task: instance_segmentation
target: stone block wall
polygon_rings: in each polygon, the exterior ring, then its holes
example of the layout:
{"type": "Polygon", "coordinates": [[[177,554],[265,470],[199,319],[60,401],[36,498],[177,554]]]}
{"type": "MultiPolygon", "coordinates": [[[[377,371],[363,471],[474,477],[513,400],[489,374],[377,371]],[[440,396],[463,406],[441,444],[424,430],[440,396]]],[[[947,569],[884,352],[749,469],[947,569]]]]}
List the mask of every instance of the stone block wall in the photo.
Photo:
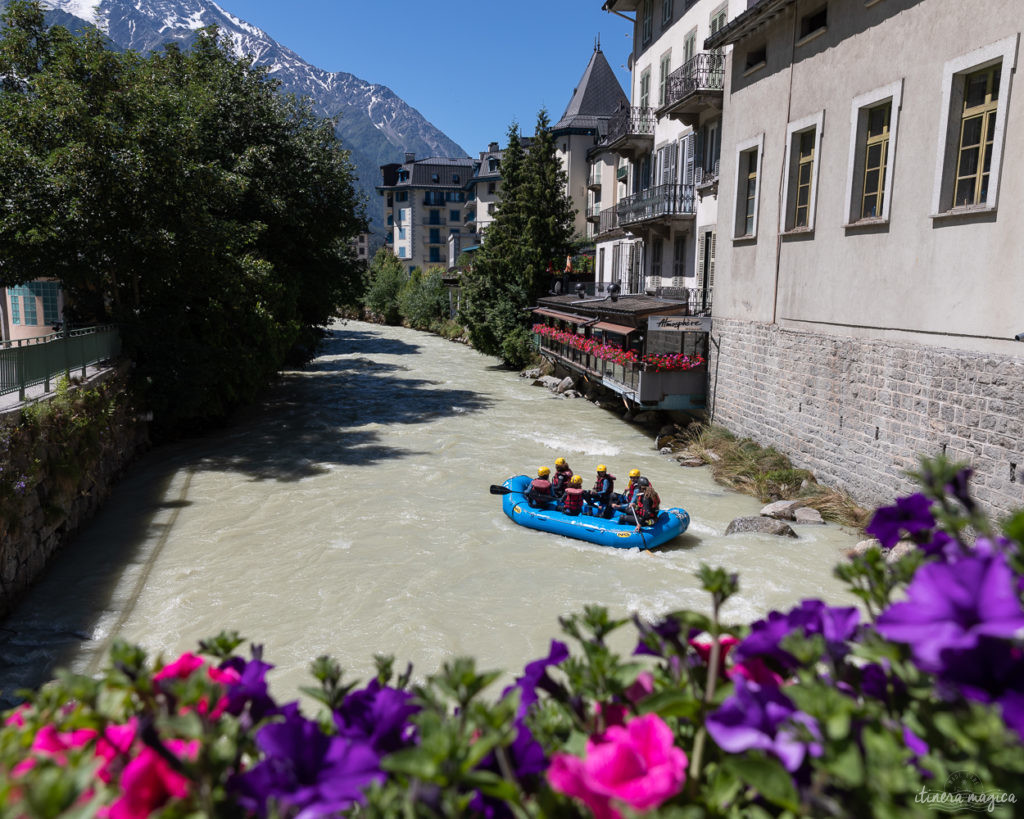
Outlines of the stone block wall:
{"type": "Polygon", "coordinates": [[[968,462],[976,469],[972,484],[977,499],[996,517],[1024,506],[1024,358],[978,354],[951,349],[786,330],[776,325],[715,319],[712,335],[708,417],[737,434],[786,453],[796,466],[812,470],[822,483],[844,489],[863,504],[885,504],[916,486],[905,472],[918,466],[918,454],[945,454],[951,459],[968,462]]]}
{"type": "MultiPolygon", "coordinates": [[[[38,459],[38,481],[33,481],[24,492],[7,498],[0,522],[0,619],[8,614],[27,590],[45,570],[50,560],[99,509],[126,468],[148,445],[148,423],[138,416],[130,401],[124,400],[118,373],[108,371],[80,386],[119,396],[98,425],[81,435],[97,434],[98,443],[81,449],[92,454],[84,461],[67,451],[75,449],[76,435],[74,431],[61,436],[62,445],[47,442],[36,447],[32,457],[38,459]]],[[[0,423],[17,424],[21,410],[16,409],[0,415],[0,423]]]]}

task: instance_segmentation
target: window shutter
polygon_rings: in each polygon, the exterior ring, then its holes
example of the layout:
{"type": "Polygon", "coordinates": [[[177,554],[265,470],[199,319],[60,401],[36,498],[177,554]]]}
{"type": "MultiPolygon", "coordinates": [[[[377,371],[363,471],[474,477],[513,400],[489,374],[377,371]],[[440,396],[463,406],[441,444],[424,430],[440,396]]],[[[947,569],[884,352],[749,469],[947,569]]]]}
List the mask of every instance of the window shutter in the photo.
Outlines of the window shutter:
{"type": "Polygon", "coordinates": [[[693,185],[694,181],[694,162],[695,136],[692,132],[683,138],[684,159],[683,183],[686,185],[693,185]]]}
{"type": "Polygon", "coordinates": [[[695,167],[702,170],[704,165],[704,145],[705,139],[704,130],[702,129],[697,131],[695,137],[695,146],[694,150],[695,156],[695,167]]]}
{"type": "Polygon", "coordinates": [[[697,285],[698,289],[703,289],[705,277],[705,243],[706,233],[701,230],[698,234],[697,261],[697,285]]]}
{"type": "Polygon", "coordinates": [[[713,231],[710,234],[710,238],[711,244],[709,256],[709,268],[707,272],[707,288],[710,289],[714,287],[714,275],[717,233],[713,231]]]}
{"type": "Polygon", "coordinates": [[[663,184],[675,185],[677,177],[677,172],[676,168],[677,164],[678,146],[674,144],[665,148],[668,164],[667,173],[664,173],[663,184]]]}

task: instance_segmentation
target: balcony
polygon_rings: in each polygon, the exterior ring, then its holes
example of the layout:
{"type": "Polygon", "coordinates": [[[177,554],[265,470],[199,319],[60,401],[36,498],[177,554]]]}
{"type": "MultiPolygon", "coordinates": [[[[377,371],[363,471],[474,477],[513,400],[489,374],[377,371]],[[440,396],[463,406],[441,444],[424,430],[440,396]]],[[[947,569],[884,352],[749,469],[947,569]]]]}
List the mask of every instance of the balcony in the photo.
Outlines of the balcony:
{"type": "Polygon", "coordinates": [[[694,170],[694,182],[697,193],[701,196],[717,193],[719,178],[720,164],[720,160],[715,160],[711,167],[707,168],[698,166],[694,170]]]}
{"type": "Polygon", "coordinates": [[[600,212],[599,216],[598,225],[595,235],[600,235],[616,231],[619,227],[619,220],[616,208],[609,208],[600,212]]]}
{"type": "Polygon", "coordinates": [[[588,178],[587,186],[589,190],[600,190],[602,185],[601,180],[600,166],[592,166],[588,178]]]}
{"type": "Polygon", "coordinates": [[[631,106],[622,108],[613,115],[608,124],[607,145],[608,149],[619,155],[634,158],[651,151],[654,141],[654,129],[656,118],[652,108],[631,106]]]}
{"type": "Polygon", "coordinates": [[[599,222],[601,211],[601,204],[595,204],[586,209],[585,217],[588,222],[599,222]]]}
{"type": "Polygon", "coordinates": [[[676,119],[687,125],[694,126],[698,124],[701,114],[710,109],[721,110],[723,97],[725,57],[721,52],[703,52],[696,55],[681,67],[669,75],[666,81],[666,102],[658,111],[658,115],[676,119]]]}
{"type": "Polygon", "coordinates": [[[622,182],[626,182],[628,178],[629,168],[628,164],[622,164],[617,167],[616,172],[616,179],[622,182]]]}
{"type": "Polygon", "coordinates": [[[617,210],[620,224],[626,226],[653,220],[677,218],[691,218],[695,215],[694,185],[671,184],[658,186],[623,198],[617,205],[617,210]]]}

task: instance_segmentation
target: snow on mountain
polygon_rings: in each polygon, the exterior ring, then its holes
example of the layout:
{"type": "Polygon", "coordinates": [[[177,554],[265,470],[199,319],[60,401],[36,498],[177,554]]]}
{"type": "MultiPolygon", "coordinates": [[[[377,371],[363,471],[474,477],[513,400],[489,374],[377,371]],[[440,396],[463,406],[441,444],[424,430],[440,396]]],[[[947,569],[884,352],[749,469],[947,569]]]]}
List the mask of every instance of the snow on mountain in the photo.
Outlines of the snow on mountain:
{"type": "Polygon", "coordinates": [[[265,66],[272,77],[279,81],[283,90],[310,97],[318,114],[328,117],[339,117],[338,134],[351,153],[362,190],[367,191],[370,215],[377,217],[383,212],[373,187],[380,182],[379,165],[401,160],[406,151],[421,157],[432,156],[464,157],[469,154],[386,86],[373,84],[345,72],[327,72],[311,64],[255,26],[239,18],[211,0],[41,0],[44,7],[88,21],[102,30],[118,47],[145,53],[173,42],[188,47],[201,28],[216,25],[231,42],[237,55],[250,55],[256,65],[265,66]]]}

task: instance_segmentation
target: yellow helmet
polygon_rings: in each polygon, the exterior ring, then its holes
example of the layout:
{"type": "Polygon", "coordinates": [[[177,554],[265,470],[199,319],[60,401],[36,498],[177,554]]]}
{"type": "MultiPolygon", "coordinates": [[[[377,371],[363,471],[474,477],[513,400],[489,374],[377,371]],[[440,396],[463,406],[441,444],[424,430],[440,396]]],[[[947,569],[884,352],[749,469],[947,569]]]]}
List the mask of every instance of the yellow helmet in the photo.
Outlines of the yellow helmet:
{"type": "Polygon", "coordinates": [[[602,464],[599,464],[596,469],[597,474],[598,473],[604,473],[608,470],[607,469],[606,465],[602,464]]]}
{"type": "Polygon", "coordinates": [[[582,485],[582,475],[574,475],[571,479],[570,483],[574,486],[578,486],[582,485]]]}
{"type": "Polygon", "coordinates": [[[555,459],[555,467],[562,467],[567,465],[566,459],[564,457],[560,457],[555,459]]]}
{"type": "Polygon", "coordinates": [[[629,473],[629,478],[634,479],[640,477],[640,469],[632,469],[629,473]]]}
{"type": "Polygon", "coordinates": [[[538,477],[547,477],[550,473],[550,469],[546,466],[541,466],[537,471],[538,477]]]}

